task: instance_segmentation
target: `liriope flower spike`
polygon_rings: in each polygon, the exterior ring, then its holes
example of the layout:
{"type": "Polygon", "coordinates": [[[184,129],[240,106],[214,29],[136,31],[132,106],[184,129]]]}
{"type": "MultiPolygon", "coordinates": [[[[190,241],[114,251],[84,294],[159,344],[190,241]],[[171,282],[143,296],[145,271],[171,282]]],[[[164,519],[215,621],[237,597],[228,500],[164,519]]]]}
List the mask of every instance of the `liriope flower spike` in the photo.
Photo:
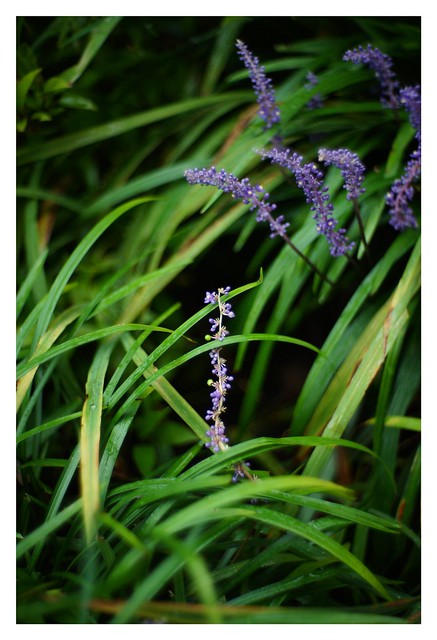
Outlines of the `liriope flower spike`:
{"type": "Polygon", "coordinates": [[[382,92],[381,101],[384,106],[389,108],[398,109],[399,103],[398,88],[399,84],[395,74],[392,69],[393,63],[391,58],[372,45],[368,44],[366,48],[361,46],[355,49],[346,51],[342,59],[357,64],[366,64],[373,70],[380,83],[382,92]]]}
{"type": "Polygon", "coordinates": [[[410,204],[414,196],[414,190],[413,183],[417,181],[421,172],[421,166],[420,148],[411,154],[410,159],[405,168],[403,176],[395,181],[386,197],[386,202],[389,208],[390,223],[396,230],[401,231],[409,227],[413,228],[417,228],[417,221],[411,208],[410,204]]]}
{"type": "Polygon", "coordinates": [[[416,132],[415,136],[418,141],[418,148],[411,153],[410,158],[404,170],[402,177],[394,182],[389,192],[386,197],[386,202],[389,208],[390,223],[396,230],[401,231],[409,227],[414,228],[418,227],[417,222],[410,204],[414,196],[414,184],[418,179],[421,173],[421,94],[420,85],[413,87],[406,87],[400,90],[400,101],[409,114],[411,125],[415,128],[416,132]]]}
{"type": "MultiPolygon", "coordinates": [[[[210,439],[206,446],[216,452],[225,451],[229,448],[229,442],[222,416],[226,409],[226,397],[234,377],[228,375],[225,359],[221,356],[221,347],[210,350],[210,355],[214,379],[209,379],[208,384],[214,389],[210,395],[212,402],[212,408],[207,410],[205,419],[213,423],[206,433],[210,439]]],[[[208,340],[212,338],[222,341],[229,333],[223,323],[223,317],[235,318],[235,315],[229,302],[223,302],[221,297],[228,294],[231,290],[229,286],[224,288],[219,288],[217,292],[206,292],[204,302],[208,304],[218,305],[219,318],[210,319],[212,336],[207,336],[208,340]]],[[[232,482],[236,482],[241,478],[246,477],[252,481],[257,478],[249,472],[250,463],[241,461],[234,464],[232,482]]]]}
{"type": "Polygon", "coordinates": [[[338,149],[334,150],[320,149],[318,153],[318,159],[326,166],[332,165],[340,170],[344,181],[344,187],[347,192],[347,199],[350,200],[358,199],[361,194],[366,190],[361,186],[364,179],[365,168],[356,154],[346,149],[338,149]]]}
{"type": "Polygon", "coordinates": [[[306,197],[306,202],[310,204],[318,233],[325,235],[329,245],[331,255],[335,257],[343,255],[353,247],[354,243],[347,239],[345,229],[336,229],[337,222],[333,215],[333,206],[331,202],[327,187],[323,185],[323,174],[314,163],[309,163],[302,166],[303,157],[296,153],[290,154],[289,149],[274,149],[257,152],[264,158],[269,158],[272,162],[292,171],[295,177],[298,187],[302,189],[306,197]]]}
{"type": "Polygon", "coordinates": [[[416,131],[416,138],[421,142],[421,88],[419,84],[415,86],[409,86],[402,88],[399,92],[401,105],[404,106],[409,114],[411,124],[416,131]]]}
{"type": "Polygon", "coordinates": [[[244,204],[250,204],[250,210],[257,210],[256,219],[259,222],[266,222],[270,225],[271,235],[272,238],[276,236],[286,237],[286,230],[289,224],[285,222],[282,215],[274,218],[272,214],[277,205],[269,202],[269,194],[264,191],[263,187],[258,185],[252,186],[247,178],[240,180],[232,174],[227,172],[223,169],[218,172],[214,166],[207,169],[188,169],[184,174],[187,180],[190,184],[197,184],[214,186],[226,193],[230,193],[233,198],[243,201],[244,204]]]}
{"type": "MultiPolygon", "coordinates": [[[[320,93],[316,93],[311,97],[306,106],[310,110],[317,109],[323,107],[323,99],[320,93]]],[[[306,75],[307,84],[304,85],[307,90],[311,90],[319,83],[318,77],[314,73],[310,71],[306,75]]]]}
{"type": "MultiPolygon", "coordinates": [[[[234,378],[227,373],[226,361],[221,355],[221,348],[217,348],[210,351],[210,355],[212,367],[212,372],[215,378],[208,381],[208,384],[214,389],[210,395],[212,402],[212,408],[207,411],[205,419],[213,424],[206,434],[211,440],[205,445],[212,448],[215,452],[224,451],[228,448],[228,439],[225,432],[225,426],[222,420],[222,416],[226,409],[226,396],[234,378]]],[[[230,287],[219,288],[217,292],[206,292],[205,299],[205,304],[218,304],[219,317],[214,319],[210,319],[212,338],[222,341],[229,333],[223,323],[224,316],[231,318],[235,317],[230,304],[222,301],[221,296],[229,293],[230,287]]]]}
{"type": "Polygon", "coordinates": [[[264,67],[260,65],[258,58],[251,53],[247,47],[241,40],[237,40],[236,45],[239,56],[248,70],[249,74],[257,100],[259,107],[258,115],[266,122],[266,130],[280,121],[280,112],[275,101],[275,92],[271,81],[265,74],[264,67]]]}
{"type": "Polygon", "coordinates": [[[347,191],[347,199],[352,201],[360,232],[364,247],[368,258],[371,264],[370,251],[366,240],[364,226],[362,220],[358,201],[359,197],[365,190],[362,185],[364,179],[365,167],[356,154],[345,148],[332,150],[324,149],[319,149],[318,156],[319,161],[328,166],[332,165],[341,171],[344,182],[343,188],[347,191]]]}

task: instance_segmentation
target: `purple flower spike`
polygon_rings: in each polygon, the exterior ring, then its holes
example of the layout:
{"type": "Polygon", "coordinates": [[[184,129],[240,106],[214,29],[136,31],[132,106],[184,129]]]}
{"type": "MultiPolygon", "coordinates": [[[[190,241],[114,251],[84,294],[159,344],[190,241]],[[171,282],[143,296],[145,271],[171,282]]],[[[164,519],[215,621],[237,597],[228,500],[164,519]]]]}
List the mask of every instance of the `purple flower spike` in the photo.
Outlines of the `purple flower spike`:
{"type": "Polygon", "coordinates": [[[414,196],[414,188],[413,184],[418,180],[421,172],[421,89],[419,84],[413,87],[405,87],[399,91],[400,100],[400,104],[403,105],[409,114],[411,124],[417,132],[415,136],[418,141],[418,148],[410,154],[410,158],[404,170],[403,176],[394,182],[389,193],[386,195],[386,202],[389,207],[390,224],[397,230],[401,231],[409,227],[413,228],[417,228],[417,221],[411,208],[410,204],[414,196]]]}
{"type": "Polygon", "coordinates": [[[211,167],[208,169],[190,169],[186,171],[184,175],[190,184],[198,184],[214,186],[226,193],[230,193],[233,198],[240,200],[245,204],[250,204],[250,210],[257,210],[256,219],[259,222],[265,221],[269,223],[271,231],[271,237],[279,236],[284,237],[289,224],[285,222],[283,216],[275,218],[271,215],[277,206],[268,201],[269,196],[260,185],[252,186],[247,178],[240,180],[234,175],[223,170],[217,171],[215,167],[211,167]]]}
{"type": "Polygon", "coordinates": [[[344,187],[347,191],[347,199],[350,200],[358,199],[361,194],[366,190],[361,186],[364,179],[365,168],[356,154],[346,149],[329,150],[327,149],[319,149],[318,158],[326,166],[332,165],[341,170],[341,174],[345,182],[344,187]]]}
{"type": "Polygon", "coordinates": [[[368,44],[365,48],[361,46],[355,49],[346,51],[342,60],[353,62],[355,64],[366,64],[373,70],[380,83],[382,91],[381,103],[386,107],[395,109],[399,108],[398,88],[399,84],[392,69],[393,63],[391,58],[372,45],[368,44]]]}
{"type": "Polygon", "coordinates": [[[420,148],[412,153],[410,159],[405,168],[403,176],[394,182],[389,193],[386,195],[386,202],[389,207],[390,224],[397,230],[401,231],[409,227],[413,228],[417,228],[417,222],[413,212],[409,204],[413,199],[414,195],[414,190],[413,183],[419,178],[421,170],[421,157],[420,148]]]}
{"type": "MultiPolygon", "coordinates": [[[[310,99],[306,105],[308,109],[312,110],[317,109],[323,107],[323,100],[320,93],[317,93],[310,99]]],[[[307,90],[312,90],[319,82],[318,78],[312,71],[308,72],[306,78],[308,83],[304,85],[307,90]]]]}
{"type": "Polygon", "coordinates": [[[421,88],[419,84],[414,87],[405,87],[399,91],[400,98],[400,102],[405,108],[409,114],[411,124],[416,131],[416,138],[421,142],[421,88]]]}
{"type": "MultiPolygon", "coordinates": [[[[227,373],[226,361],[221,355],[221,348],[210,350],[210,357],[214,379],[207,382],[213,389],[210,395],[212,403],[212,408],[207,411],[205,419],[213,423],[211,427],[205,434],[211,439],[206,445],[208,448],[212,448],[215,452],[224,451],[228,448],[229,439],[226,437],[224,424],[221,417],[226,408],[225,403],[227,393],[231,387],[231,383],[234,378],[227,373]]],[[[212,337],[221,341],[229,334],[223,324],[223,317],[235,318],[235,314],[232,309],[231,305],[222,301],[221,296],[228,294],[231,290],[229,286],[224,288],[219,288],[217,292],[206,292],[205,299],[205,304],[218,304],[219,318],[208,320],[211,324],[211,332],[214,332],[212,337]]]]}
{"type": "Polygon", "coordinates": [[[314,213],[313,217],[316,222],[316,228],[319,233],[325,235],[330,246],[330,252],[332,256],[337,257],[343,255],[355,245],[347,239],[345,229],[336,230],[337,222],[333,215],[333,206],[330,200],[327,187],[323,186],[323,174],[314,163],[309,163],[302,166],[303,157],[296,153],[290,154],[290,150],[273,148],[272,150],[259,152],[263,158],[269,158],[273,164],[277,164],[292,171],[295,177],[298,187],[302,189],[306,197],[307,204],[311,204],[311,209],[314,213]]]}
{"type": "Polygon", "coordinates": [[[237,40],[236,45],[239,56],[248,70],[249,74],[260,108],[258,114],[266,123],[266,128],[270,128],[274,124],[280,122],[280,112],[275,102],[275,93],[270,79],[265,74],[264,67],[261,66],[257,57],[253,55],[242,41],[237,40]]]}

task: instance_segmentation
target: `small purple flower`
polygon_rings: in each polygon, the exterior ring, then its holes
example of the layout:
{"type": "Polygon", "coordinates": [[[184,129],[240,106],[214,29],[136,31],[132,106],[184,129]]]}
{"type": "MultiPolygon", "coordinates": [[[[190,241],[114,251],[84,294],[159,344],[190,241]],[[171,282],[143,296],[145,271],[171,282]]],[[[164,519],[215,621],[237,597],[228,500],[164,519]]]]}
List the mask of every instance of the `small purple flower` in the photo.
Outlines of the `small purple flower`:
{"type": "Polygon", "coordinates": [[[259,108],[258,114],[266,123],[266,130],[274,124],[280,122],[280,112],[275,102],[275,92],[270,79],[265,74],[264,67],[260,65],[258,58],[251,53],[247,47],[241,40],[237,40],[236,45],[239,56],[248,70],[251,81],[256,95],[259,108]]]}
{"type": "Polygon", "coordinates": [[[373,70],[380,83],[382,91],[381,103],[386,107],[395,109],[399,108],[398,88],[399,84],[392,69],[393,63],[391,58],[372,45],[368,44],[365,48],[361,46],[355,49],[346,51],[342,60],[349,61],[355,64],[366,64],[373,70]]]}
{"type": "MultiPolygon", "coordinates": [[[[317,109],[323,107],[323,100],[320,93],[313,95],[306,105],[308,109],[312,110],[317,109]]],[[[319,82],[318,77],[311,71],[307,73],[306,78],[308,82],[305,85],[305,89],[309,90],[313,89],[319,82]]]]}
{"type": "Polygon", "coordinates": [[[276,206],[268,201],[269,196],[260,185],[252,186],[247,178],[240,180],[232,174],[227,172],[223,169],[218,172],[214,166],[207,169],[190,169],[186,171],[184,175],[190,184],[198,184],[214,186],[226,193],[230,193],[233,198],[243,201],[244,204],[250,204],[250,210],[257,210],[256,219],[259,222],[268,222],[270,226],[271,232],[270,237],[280,236],[284,237],[289,224],[284,221],[284,216],[273,217],[271,213],[275,210],[276,206]]]}
{"type": "Polygon", "coordinates": [[[325,166],[333,165],[340,170],[345,183],[344,186],[347,192],[347,199],[350,200],[358,199],[361,194],[366,190],[361,186],[364,179],[365,168],[356,154],[346,149],[338,149],[334,150],[320,149],[318,153],[318,157],[319,161],[324,163],[325,166]]]}
{"type": "Polygon", "coordinates": [[[337,257],[343,255],[355,245],[345,237],[345,229],[336,230],[337,222],[333,215],[333,206],[330,200],[327,187],[323,185],[323,174],[314,163],[309,163],[302,166],[303,157],[296,153],[291,154],[288,149],[279,150],[274,147],[272,150],[258,152],[264,158],[269,158],[272,162],[290,170],[294,174],[298,187],[302,189],[306,197],[307,204],[311,204],[311,209],[314,213],[313,217],[315,220],[318,233],[325,235],[330,246],[330,252],[332,256],[337,257]]]}
{"type": "Polygon", "coordinates": [[[306,78],[308,82],[305,86],[305,88],[310,89],[317,85],[319,81],[318,78],[313,72],[309,71],[307,74],[306,78]]]}
{"type": "Polygon", "coordinates": [[[234,465],[234,474],[232,478],[232,482],[236,483],[239,479],[249,475],[246,469],[246,466],[250,468],[250,464],[249,462],[241,463],[243,462],[239,462],[234,465]]]}

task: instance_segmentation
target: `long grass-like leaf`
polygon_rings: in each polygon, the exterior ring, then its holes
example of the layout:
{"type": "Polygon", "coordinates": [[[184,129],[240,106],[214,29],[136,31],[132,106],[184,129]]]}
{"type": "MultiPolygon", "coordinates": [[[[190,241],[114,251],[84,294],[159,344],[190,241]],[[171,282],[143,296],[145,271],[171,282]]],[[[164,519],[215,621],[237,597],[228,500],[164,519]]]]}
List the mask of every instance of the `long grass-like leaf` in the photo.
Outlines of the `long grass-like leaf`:
{"type": "Polygon", "coordinates": [[[49,521],[46,522],[26,536],[26,537],[19,542],[17,546],[17,558],[21,557],[34,546],[39,542],[46,539],[48,535],[49,535],[66,522],[73,516],[77,514],[81,507],[81,500],[77,500],[56,515],[49,521]]]}
{"type": "Polygon", "coordinates": [[[107,368],[112,344],[105,344],[98,351],[89,372],[86,387],[86,397],[82,412],[80,446],[81,465],[80,470],[81,489],[83,504],[83,515],[86,543],[90,544],[93,540],[96,532],[96,518],[99,510],[100,502],[99,471],[99,449],[104,379],[107,368]]]}
{"type": "MultiPolygon", "coordinates": [[[[323,428],[323,435],[329,437],[340,437],[367,389],[408,320],[407,306],[417,292],[420,282],[420,244],[418,243],[413,251],[404,273],[393,295],[377,315],[371,327],[371,333],[367,332],[360,347],[361,352],[352,354],[355,361],[344,386],[334,413],[330,416],[328,424],[319,424],[319,428],[323,428]]],[[[320,473],[329,458],[329,452],[320,449],[314,451],[305,468],[305,473],[311,475],[320,473]]],[[[347,362],[342,367],[350,371],[351,362],[347,362]]],[[[337,378],[344,378],[343,370],[339,370],[337,378]]],[[[332,403],[333,394],[329,396],[332,403]]]]}
{"type": "Polygon", "coordinates": [[[196,504],[189,506],[170,517],[157,528],[169,533],[175,533],[197,522],[215,519],[228,515],[243,515],[276,527],[290,531],[313,542],[339,559],[355,571],[367,582],[372,585],[379,594],[386,599],[390,599],[386,590],[377,578],[353,555],[332,538],[321,533],[311,526],[283,513],[279,513],[263,507],[257,506],[256,508],[244,507],[234,510],[225,510],[222,514],[222,507],[238,502],[247,497],[272,497],[272,491],[279,489],[314,491],[337,491],[342,488],[337,487],[331,483],[313,478],[308,478],[308,484],[302,481],[306,478],[293,476],[289,477],[272,478],[245,483],[199,500],[196,504]]]}
{"type": "Polygon", "coordinates": [[[182,114],[209,106],[220,105],[225,102],[239,103],[251,100],[251,92],[233,92],[228,94],[210,96],[188,100],[150,110],[136,114],[79,132],[58,138],[40,146],[24,148],[17,153],[17,159],[18,165],[25,164],[50,158],[76,150],[92,144],[118,136],[138,128],[182,114]]]}

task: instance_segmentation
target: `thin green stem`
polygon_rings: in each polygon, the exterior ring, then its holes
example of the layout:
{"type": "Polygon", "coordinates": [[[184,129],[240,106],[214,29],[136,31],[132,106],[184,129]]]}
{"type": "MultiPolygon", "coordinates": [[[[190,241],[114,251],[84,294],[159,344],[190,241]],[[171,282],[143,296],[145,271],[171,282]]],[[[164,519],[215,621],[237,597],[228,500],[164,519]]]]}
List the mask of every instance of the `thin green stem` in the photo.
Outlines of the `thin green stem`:
{"type": "Polygon", "coordinates": [[[282,238],[299,257],[304,260],[306,264],[326,282],[330,285],[334,287],[334,282],[328,278],[325,274],[323,274],[315,264],[304,254],[296,247],[289,237],[284,235],[282,238]]]}
{"type": "Polygon", "coordinates": [[[361,216],[359,204],[357,199],[353,199],[354,210],[355,214],[358,224],[362,241],[364,246],[367,257],[369,261],[370,265],[373,265],[368,244],[366,240],[364,227],[361,216]]]}

